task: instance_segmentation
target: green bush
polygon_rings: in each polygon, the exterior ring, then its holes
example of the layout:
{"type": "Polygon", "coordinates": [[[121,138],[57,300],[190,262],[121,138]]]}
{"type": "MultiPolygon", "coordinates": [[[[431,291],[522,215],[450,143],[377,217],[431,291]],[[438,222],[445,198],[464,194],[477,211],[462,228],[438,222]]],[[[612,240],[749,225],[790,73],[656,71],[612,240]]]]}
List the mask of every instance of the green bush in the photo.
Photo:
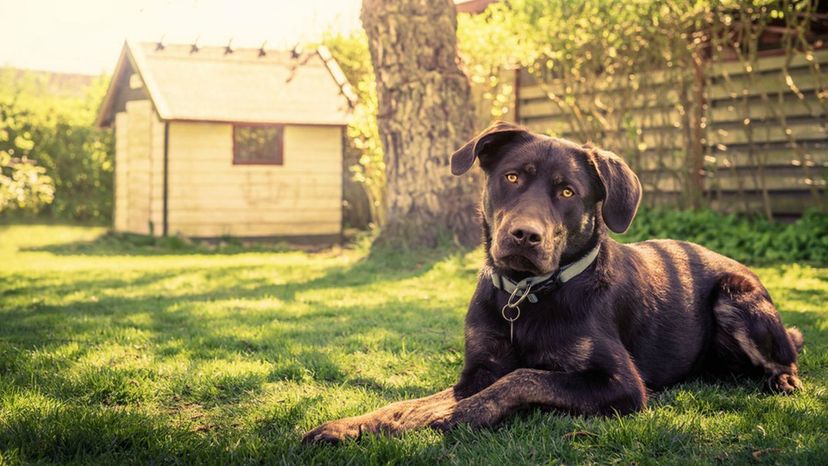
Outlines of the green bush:
{"type": "Polygon", "coordinates": [[[111,133],[88,126],[76,125],[63,121],[58,121],[55,125],[45,130],[40,144],[49,156],[42,160],[48,172],[55,180],[55,199],[48,211],[56,218],[104,223],[111,219],[113,210],[113,138],[111,133]]]}
{"type": "Polygon", "coordinates": [[[91,82],[60,87],[60,80],[47,73],[0,69],[0,150],[17,159],[24,159],[45,169],[45,175],[54,183],[54,200],[40,210],[40,215],[65,220],[105,223],[111,219],[113,191],[113,138],[109,131],[99,130],[93,126],[97,109],[106,89],[107,80],[102,77],[91,82]]]}
{"type": "Polygon", "coordinates": [[[670,238],[694,242],[737,260],[751,263],[777,261],[805,261],[819,263],[828,263],[828,215],[810,211],[793,223],[768,222],[765,218],[730,214],[719,214],[709,210],[681,210],[653,209],[640,211],[628,232],[617,237],[625,243],[659,238],[670,238]]]}
{"type": "MultiPolygon", "coordinates": [[[[54,188],[51,178],[45,175],[45,169],[24,158],[13,158],[8,151],[0,149],[0,213],[11,210],[30,211],[35,212],[53,200],[54,188]]],[[[2,118],[0,118],[0,131],[2,131],[2,118]]]]}

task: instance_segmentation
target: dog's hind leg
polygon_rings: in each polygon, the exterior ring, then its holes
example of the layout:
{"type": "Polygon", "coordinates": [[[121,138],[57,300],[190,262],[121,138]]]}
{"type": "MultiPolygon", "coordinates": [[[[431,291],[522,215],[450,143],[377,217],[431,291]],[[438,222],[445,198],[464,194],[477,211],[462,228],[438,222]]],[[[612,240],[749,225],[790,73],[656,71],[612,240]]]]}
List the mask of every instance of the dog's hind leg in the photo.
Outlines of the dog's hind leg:
{"type": "Polygon", "coordinates": [[[801,388],[801,383],[797,375],[797,351],[804,345],[801,333],[795,328],[787,329],[783,326],[781,319],[767,292],[755,277],[730,272],[719,283],[719,292],[713,307],[716,324],[713,337],[713,352],[710,359],[714,372],[743,373],[752,376],[764,376],[766,389],[787,394],[801,388]]]}

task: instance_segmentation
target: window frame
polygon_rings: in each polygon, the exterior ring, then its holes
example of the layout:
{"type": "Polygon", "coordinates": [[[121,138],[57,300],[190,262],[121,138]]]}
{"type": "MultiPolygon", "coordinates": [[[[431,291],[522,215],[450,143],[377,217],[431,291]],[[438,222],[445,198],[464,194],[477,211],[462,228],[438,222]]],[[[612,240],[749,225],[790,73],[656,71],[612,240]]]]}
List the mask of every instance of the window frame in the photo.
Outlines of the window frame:
{"type": "Polygon", "coordinates": [[[273,123],[232,123],[232,165],[259,165],[284,166],[284,153],[285,125],[273,123]],[[237,158],[237,140],[236,135],[239,128],[275,128],[281,131],[281,136],[278,149],[278,159],[273,159],[241,160],[237,158]]]}

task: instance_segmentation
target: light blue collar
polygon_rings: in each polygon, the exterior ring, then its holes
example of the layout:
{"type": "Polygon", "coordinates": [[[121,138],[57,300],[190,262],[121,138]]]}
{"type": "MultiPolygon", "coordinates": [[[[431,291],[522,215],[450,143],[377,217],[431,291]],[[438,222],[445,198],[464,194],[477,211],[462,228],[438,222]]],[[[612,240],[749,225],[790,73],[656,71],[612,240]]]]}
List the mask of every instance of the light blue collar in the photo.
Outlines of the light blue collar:
{"type": "MultiPolygon", "coordinates": [[[[558,270],[544,275],[528,277],[518,282],[516,282],[503,275],[497,273],[493,271],[491,274],[493,285],[511,295],[517,290],[525,290],[531,287],[536,287],[541,288],[547,285],[560,285],[567,282],[584,271],[594,262],[598,255],[600,250],[600,244],[597,245],[588,253],[579,259],[562,267],[558,270]]],[[[538,299],[535,293],[531,293],[526,297],[530,303],[537,303],[538,299]]]]}

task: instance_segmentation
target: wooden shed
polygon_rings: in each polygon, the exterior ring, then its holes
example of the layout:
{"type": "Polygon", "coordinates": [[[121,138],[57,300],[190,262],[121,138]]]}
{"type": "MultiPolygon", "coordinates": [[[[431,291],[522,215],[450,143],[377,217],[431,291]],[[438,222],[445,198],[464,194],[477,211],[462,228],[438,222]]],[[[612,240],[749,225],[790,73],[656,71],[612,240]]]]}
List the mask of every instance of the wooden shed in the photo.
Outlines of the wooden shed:
{"type": "Polygon", "coordinates": [[[227,236],[267,238],[282,237],[324,242],[339,238],[341,227],[343,160],[343,137],[354,96],[337,64],[324,48],[308,53],[255,49],[127,42],[124,46],[96,122],[101,127],[115,126],[115,177],[114,230],[159,236],[171,234],[202,238],[227,236]]]}

